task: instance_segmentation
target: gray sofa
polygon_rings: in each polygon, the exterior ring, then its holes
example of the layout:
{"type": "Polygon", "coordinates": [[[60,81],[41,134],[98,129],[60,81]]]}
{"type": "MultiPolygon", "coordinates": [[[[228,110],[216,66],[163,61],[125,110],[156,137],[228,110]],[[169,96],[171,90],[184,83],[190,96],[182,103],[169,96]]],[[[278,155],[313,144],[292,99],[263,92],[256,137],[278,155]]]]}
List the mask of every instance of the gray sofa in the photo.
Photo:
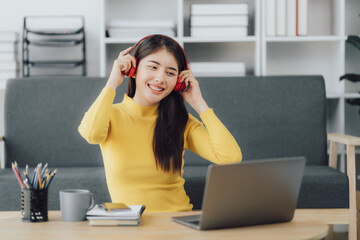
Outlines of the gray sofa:
{"type": "MultiPolygon", "coordinates": [[[[271,76],[265,77],[217,78],[198,78],[204,98],[234,136],[242,150],[245,161],[275,157],[306,156],[307,162],[298,202],[298,208],[349,208],[349,183],[346,175],[328,166],[326,131],[326,101],[324,81],[321,76],[271,76]]],[[[5,101],[5,132],[4,141],[6,158],[5,169],[0,169],[0,210],[20,210],[20,187],[11,169],[11,162],[17,161],[21,169],[27,164],[33,168],[40,162],[49,164],[50,169],[59,169],[49,189],[49,209],[59,209],[59,190],[73,188],[89,189],[95,196],[97,202],[110,201],[104,171],[100,150],[97,145],[90,145],[79,135],[77,128],[84,114],[105,85],[107,79],[86,77],[12,79],[7,82],[5,101]]],[[[200,210],[208,162],[188,151],[185,157],[184,177],[186,181],[185,188],[195,208],[200,210]]],[[[126,83],[118,89],[115,101],[120,102],[126,90],[126,83]]],[[[198,117],[196,113],[189,108],[189,112],[198,117]]]]}

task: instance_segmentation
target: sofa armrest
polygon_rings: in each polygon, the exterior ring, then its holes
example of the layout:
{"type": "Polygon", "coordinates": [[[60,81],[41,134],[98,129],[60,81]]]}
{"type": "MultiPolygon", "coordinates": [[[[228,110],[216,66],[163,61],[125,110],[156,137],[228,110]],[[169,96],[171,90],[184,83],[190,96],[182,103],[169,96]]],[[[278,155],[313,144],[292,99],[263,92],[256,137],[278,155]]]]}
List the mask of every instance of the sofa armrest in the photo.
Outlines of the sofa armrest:
{"type": "Polygon", "coordinates": [[[330,147],[329,162],[329,166],[336,169],[337,167],[337,159],[338,147],[338,143],[344,144],[348,146],[353,146],[354,149],[356,145],[357,146],[360,146],[360,138],[358,137],[343,134],[329,133],[328,132],[327,137],[330,142],[330,147]]]}
{"type": "Polygon", "coordinates": [[[348,145],[360,146],[360,137],[351,136],[351,135],[340,134],[332,133],[328,133],[327,136],[328,140],[348,145]]]}

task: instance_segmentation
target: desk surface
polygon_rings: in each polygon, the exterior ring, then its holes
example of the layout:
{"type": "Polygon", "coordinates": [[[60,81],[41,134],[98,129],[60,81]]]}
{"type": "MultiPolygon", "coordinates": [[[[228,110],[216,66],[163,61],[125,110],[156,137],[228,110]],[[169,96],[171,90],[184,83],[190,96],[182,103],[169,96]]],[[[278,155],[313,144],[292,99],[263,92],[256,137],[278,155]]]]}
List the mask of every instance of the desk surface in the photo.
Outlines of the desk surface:
{"type": "Polygon", "coordinates": [[[179,216],[193,214],[199,214],[199,212],[167,213],[144,213],[142,217],[141,225],[134,227],[100,227],[89,226],[88,221],[80,222],[65,222],[61,221],[61,215],[59,211],[49,211],[49,221],[42,223],[26,223],[21,221],[21,215],[20,211],[6,211],[0,212],[0,231],[2,239],[12,239],[45,240],[63,239],[70,240],[75,239],[79,240],[118,239],[124,239],[128,240],[135,239],[169,239],[173,240],[180,239],[204,239],[209,240],[214,239],[245,239],[249,240],[254,239],[271,240],[269,239],[279,240],[284,239],[288,240],[295,239],[320,239],[326,236],[328,229],[328,224],[347,224],[348,218],[344,210],[338,210],[297,210],[293,221],[285,223],[236,228],[218,230],[202,231],[198,231],[171,221],[171,216],[179,216]]]}

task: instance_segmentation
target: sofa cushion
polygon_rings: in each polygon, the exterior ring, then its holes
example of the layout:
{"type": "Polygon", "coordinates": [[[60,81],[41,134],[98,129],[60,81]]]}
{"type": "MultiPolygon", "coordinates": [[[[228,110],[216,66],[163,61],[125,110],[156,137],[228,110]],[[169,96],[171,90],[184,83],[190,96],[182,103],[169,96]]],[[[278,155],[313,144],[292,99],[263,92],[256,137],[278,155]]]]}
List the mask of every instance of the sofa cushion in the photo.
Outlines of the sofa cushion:
{"type": "MultiPolygon", "coordinates": [[[[332,168],[325,166],[306,166],[305,169],[300,191],[297,204],[297,208],[349,208],[348,189],[348,179],[346,175],[332,168]]],[[[189,197],[191,202],[194,206],[194,209],[201,209],[205,184],[205,177],[207,174],[207,166],[192,166],[190,167],[184,167],[185,189],[189,197]]],[[[230,187],[236,188],[236,182],[230,187]]]]}
{"type": "Polygon", "coordinates": [[[309,166],[305,168],[305,170],[297,205],[297,208],[349,208],[349,184],[348,180],[347,175],[339,171],[327,166],[309,166]]]}
{"type": "Polygon", "coordinates": [[[190,201],[193,205],[193,209],[201,209],[206,179],[208,168],[207,166],[185,166],[184,168],[184,172],[183,176],[185,180],[185,182],[184,187],[186,192],[190,199],[190,201]]]}

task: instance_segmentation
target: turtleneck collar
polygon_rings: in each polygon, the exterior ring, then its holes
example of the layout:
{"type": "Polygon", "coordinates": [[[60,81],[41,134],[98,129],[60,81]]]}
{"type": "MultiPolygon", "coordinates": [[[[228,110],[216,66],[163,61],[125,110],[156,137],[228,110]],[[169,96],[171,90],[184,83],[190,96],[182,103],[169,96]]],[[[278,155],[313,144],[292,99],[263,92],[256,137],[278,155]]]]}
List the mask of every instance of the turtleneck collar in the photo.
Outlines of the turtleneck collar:
{"type": "Polygon", "coordinates": [[[139,104],[138,104],[131,98],[126,94],[124,94],[123,102],[130,113],[135,114],[138,116],[144,117],[151,116],[156,116],[157,114],[158,104],[153,106],[143,106],[139,104]]]}

